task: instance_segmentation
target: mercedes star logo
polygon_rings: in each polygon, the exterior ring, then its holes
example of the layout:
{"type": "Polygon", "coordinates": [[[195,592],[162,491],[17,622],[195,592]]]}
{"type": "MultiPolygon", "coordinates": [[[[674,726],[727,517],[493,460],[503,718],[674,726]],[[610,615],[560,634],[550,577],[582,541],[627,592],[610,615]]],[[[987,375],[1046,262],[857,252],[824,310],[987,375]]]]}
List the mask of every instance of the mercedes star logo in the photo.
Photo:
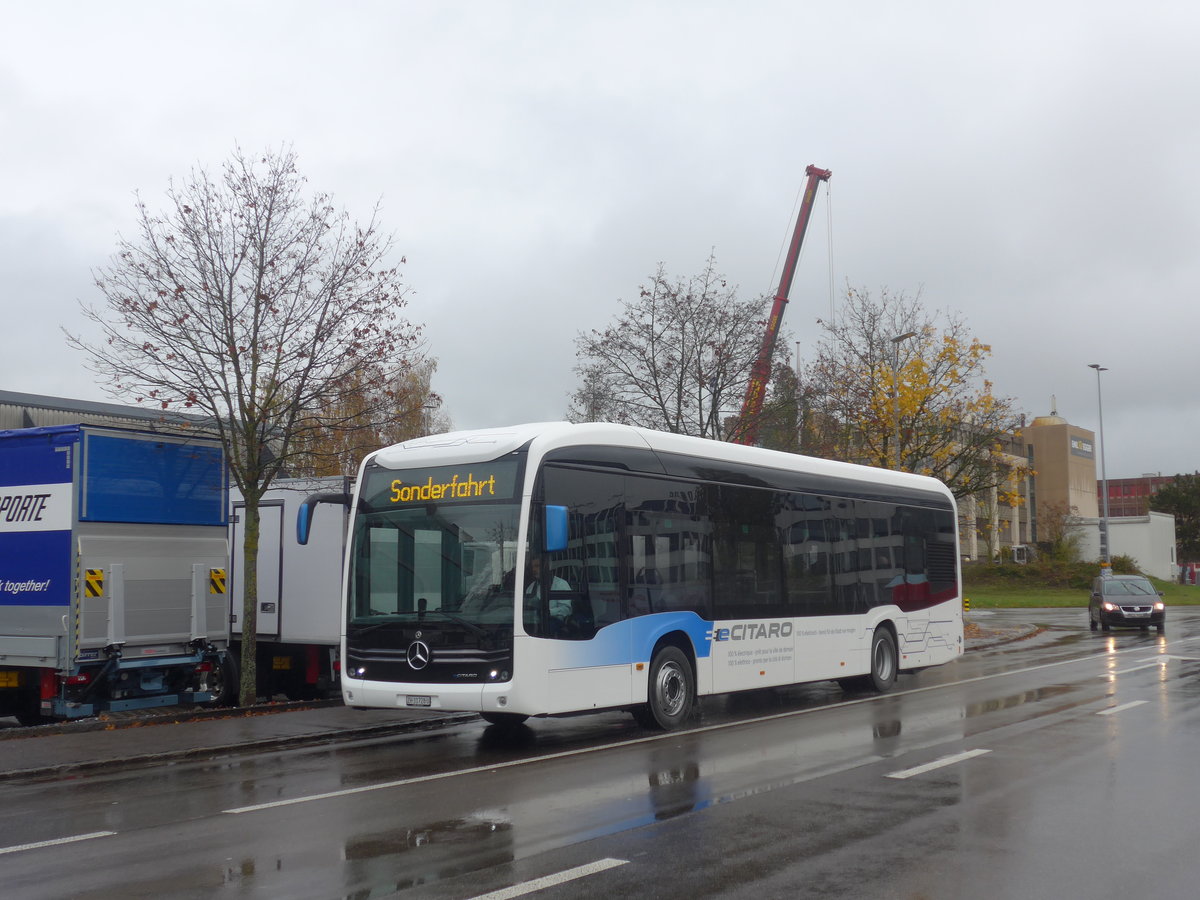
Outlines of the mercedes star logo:
{"type": "Polygon", "coordinates": [[[416,640],[411,643],[407,651],[407,660],[411,668],[415,670],[420,670],[425,668],[429,663],[431,656],[431,652],[429,647],[424,641],[416,640]]]}

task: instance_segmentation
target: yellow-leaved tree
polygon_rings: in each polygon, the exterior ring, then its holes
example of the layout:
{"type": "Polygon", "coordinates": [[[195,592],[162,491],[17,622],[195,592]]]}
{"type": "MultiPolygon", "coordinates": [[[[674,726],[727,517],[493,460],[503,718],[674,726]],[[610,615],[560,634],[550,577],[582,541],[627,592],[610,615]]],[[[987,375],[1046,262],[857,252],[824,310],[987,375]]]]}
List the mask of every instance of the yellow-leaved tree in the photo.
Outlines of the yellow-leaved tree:
{"type": "Polygon", "coordinates": [[[363,458],[376,449],[425,435],[450,431],[451,422],[442,409],[440,396],[432,390],[431,382],[438,363],[430,356],[409,361],[392,373],[369,367],[351,371],[340,381],[336,395],[315,414],[313,427],[300,436],[289,470],[291,475],[322,476],[338,475],[354,477],[363,458]]]}
{"type": "Polygon", "coordinates": [[[865,291],[850,289],[835,320],[822,323],[823,333],[802,380],[808,432],[802,438],[805,453],[934,476],[944,481],[959,498],[998,488],[1008,501],[1017,496],[1012,486],[1025,470],[1019,435],[1020,419],[1010,398],[995,396],[992,384],[984,376],[984,364],[992,350],[972,335],[959,317],[951,313],[929,315],[918,298],[882,291],[877,298],[865,291]]]}

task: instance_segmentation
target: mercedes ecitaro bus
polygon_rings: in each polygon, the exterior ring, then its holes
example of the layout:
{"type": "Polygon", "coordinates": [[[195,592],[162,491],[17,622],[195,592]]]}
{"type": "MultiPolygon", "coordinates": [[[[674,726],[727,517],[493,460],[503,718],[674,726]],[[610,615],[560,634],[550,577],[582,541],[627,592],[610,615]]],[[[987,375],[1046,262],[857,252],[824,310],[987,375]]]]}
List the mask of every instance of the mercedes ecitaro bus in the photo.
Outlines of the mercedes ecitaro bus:
{"type": "MultiPolygon", "coordinates": [[[[849,686],[886,691],[900,672],[948,662],[964,652],[956,505],[944,484],[926,477],[618,425],[547,423],[430,436],[377,450],[364,459],[354,491],[346,561],[341,644],[344,701],[348,706],[476,711],[491,723],[515,724],[528,718],[625,708],[645,727],[673,729],[685,722],[698,696],[832,679],[849,686]]],[[[297,525],[304,532],[317,499],[312,497],[297,525]]]]}

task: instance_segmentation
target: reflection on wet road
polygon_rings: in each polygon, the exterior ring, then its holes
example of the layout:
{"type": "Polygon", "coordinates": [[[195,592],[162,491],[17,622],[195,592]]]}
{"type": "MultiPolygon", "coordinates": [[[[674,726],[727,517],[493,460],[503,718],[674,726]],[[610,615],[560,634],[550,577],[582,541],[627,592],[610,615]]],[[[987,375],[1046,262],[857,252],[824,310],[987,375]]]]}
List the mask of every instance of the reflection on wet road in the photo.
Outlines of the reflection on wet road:
{"type": "MultiPolygon", "coordinates": [[[[1140,832],[1175,843],[1200,838],[1190,815],[1195,779],[1170,778],[1190,766],[1200,716],[1200,614],[1176,609],[1165,636],[1129,632],[1091,633],[1078,611],[994,612],[995,622],[1036,621],[1045,628],[1031,638],[970,653],[952,665],[904,676],[891,695],[845,694],[833,683],[708,699],[690,730],[665,736],[641,730],[622,713],[543,721],[511,729],[473,725],[338,746],[3,787],[0,846],[10,847],[86,831],[113,834],[73,845],[65,868],[48,848],[6,854],[6,883],[21,897],[383,897],[393,895],[468,897],[605,859],[629,863],[588,869],[563,886],[543,886],[546,897],[625,893],[751,895],[810,896],[962,896],[977,885],[962,859],[987,875],[988,896],[1045,896],[1013,862],[1022,859],[1068,897],[1080,883],[1106,897],[1120,882],[1080,873],[1108,861],[1105,840],[1143,842],[1113,829],[1114,816],[1145,820],[1124,804],[1152,802],[1161,819],[1140,832]]],[[[1150,883],[1169,890],[1185,873],[1169,860],[1150,883]]]]}

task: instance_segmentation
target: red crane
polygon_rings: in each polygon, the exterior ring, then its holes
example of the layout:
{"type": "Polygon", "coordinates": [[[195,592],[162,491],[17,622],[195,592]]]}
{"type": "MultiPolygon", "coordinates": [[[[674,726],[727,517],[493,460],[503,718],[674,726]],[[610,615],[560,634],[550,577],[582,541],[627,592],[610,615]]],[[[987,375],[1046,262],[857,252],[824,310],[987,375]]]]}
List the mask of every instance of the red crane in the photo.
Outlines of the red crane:
{"type": "Polygon", "coordinates": [[[832,171],[809,165],[806,170],[807,181],[797,220],[759,353],[752,369],[734,441],[739,444],[750,445],[756,443],[759,430],[759,420],[769,379],[773,353],[804,236],[810,219],[818,183],[829,179],[832,171]]]}

